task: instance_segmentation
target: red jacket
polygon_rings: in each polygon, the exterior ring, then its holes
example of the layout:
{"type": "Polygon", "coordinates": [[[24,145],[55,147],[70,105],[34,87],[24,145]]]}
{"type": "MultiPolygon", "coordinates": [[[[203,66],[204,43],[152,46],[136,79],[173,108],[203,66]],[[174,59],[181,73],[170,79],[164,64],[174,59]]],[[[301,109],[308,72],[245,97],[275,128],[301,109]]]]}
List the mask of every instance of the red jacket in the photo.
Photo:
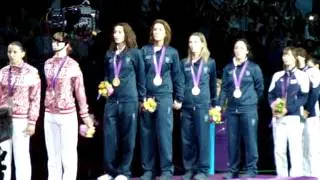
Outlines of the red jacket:
{"type": "Polygon", "coordinates": [[[68,56],[64,58],[60,58],[54,57],[49,59],[45,62],[45,66],[44,68],[46,76],[47,84],[45,100],[45,110],[46,112],[62,114],[71,113],[76,111],[76,107],[74,94],[77,100],[80,109],[79,113],[82,119],[89,116],[88,112],[88,108],[85,91],[83,80],[83,75],[81,71],[78,63],[73,59],[68,56]],[[54,86],[53,79],[57,76],[55,85],[54,86]]]}
{"type": "Polygon", "coordinates": [[[9,66],[11,65],[6,66],[0,70],[0,107],[4,107],[8,105],[9,93],[9,75],[11,70],[11,87],[13,87],[12,94],[12,102],[13,118],[27,118],[29,121],[29,123],[35,124],[39,116],[40,102],[40,98],[41,84],[39,75],[37,69],[26,63],[22,63],[20,66],[9,66]]]}

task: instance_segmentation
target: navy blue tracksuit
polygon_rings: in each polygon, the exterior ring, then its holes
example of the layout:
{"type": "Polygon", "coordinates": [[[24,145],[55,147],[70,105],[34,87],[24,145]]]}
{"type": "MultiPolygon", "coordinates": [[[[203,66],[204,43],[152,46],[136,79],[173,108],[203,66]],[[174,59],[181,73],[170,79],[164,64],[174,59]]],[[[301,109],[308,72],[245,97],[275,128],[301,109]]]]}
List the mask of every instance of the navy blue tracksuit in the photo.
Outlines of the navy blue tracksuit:
{"type": "Polygon", "coordinates": [[[269,88],[268,98],[269,104],[271,104],[278,98],[283,98],[285,97],[282,91],[283,91],[283,85],[286,81],[286,80],[290,81],[287,88],[286,93],[286,100],[287,116],[290,115],[294,115],[301,116],[301,107],[305,105],[307,101],[308,97],[309,87],[310,82],[307,78],[308,82],[304,82],[306,78],[303,78],[308,75],[304,75],[302,71],[296,68],[290,71],[280,71],[274,74],[273,77],[272,81],[269,88]]]}
{"type": "Polygon", "coordinates": [[[226,115],[228,139],[228,148],[229,164],[228,169],[230,173],[237,174],[239,173],[240,154],[240,139],[243,138],[245,147],[245,166],[246,174],[255,175],[257,171],[258,152],[257,147],[257,131],[258,119],[257,106],[259,98],[263,96],[264,87],[263,76],[260,67],[256,64],[248,60],[248,65],[243,77],[240,88],[243,95],[239,98],[232,97],[235,87],[233,80],[233,71],[235,70],[238,77],[245,62],[237,66],[232,62],[226,65],[223,71],[222,85],[220,97],[218,105],[222,106],[227,101],[226,115]]]}
{"type": "Polygon", "coordinates": [[[187,172],[190,171],[197,173],[202,173],[207,174],[210,166],[209,161],[210,157],[209,136],[209,132],[210,124],[208,123],[209,117],[208,113],[210,107],[214,107],[216,104],[216,67],[215,60],[209,58],[207,62],[200,60],[193,64],[195,75],[199,71],[200,61],[204,62],[201,75],[200,76],[199,87],[201,90],[200,94],[196,96],[192,94],[192,89],[194,85],[193,80],[191,73],[191,64],[188,59],[184,59],[181,64],[182,69],[185,79],[185,84],[184,99],[182,107],[181,122],[182,153],[183,163],[184,167],[187,172]]]}
{"type": "MultiPolygon", "coordinates": [[[[156,86],[153,84],[153,80],[156,74],[153,62],[153,56],[154,54],[152,45],[147,45],[142,48],[142,53],[145,64],[147,97],[155,97],[158,106],[155,112],[151,113],[144,111],[141,114],[141,155],[142,167],[145,173],[149,172],[155,175],[155,161],[157,152],[159,152],[160,158],[160,168],[163,175],[173,175],[172,152],[172,142],[173,120],[172,105],[174,99],[182,103],[183,97],[184,81],[181,71],[178,53],[175,49],[169,46],[166,49],[164,61],[162,66],[161,75],[163,81],[160,86],[156,86]]],[[[156,52],[157,61],[159,62],[161,51],[156,52]]]]}
{"type": "MultiPolygon", "coordinates": [[[[130,168],[134,152],[137,128],[138,103],[143,101],[146,95],[145,82],[145,76],[144,65],[140,50],[132,48],[127,50],[116,56],[116,61],[118,62],[122,61],[122,67],[119,76],[120,80],[120,84],[118,87],[114,87],[114,92],[107,100],[105,108],[104,126],[103,124],[104,132],[104,165],[106,173],[114,177],[119,174],[129,177],[131,176],[130,168]]],[[[115,55],[113,51],[107,51],[105,58],[105,80],[107,80],[111,83],[114,77],[114,68],[113,63],[115,55]]]]}

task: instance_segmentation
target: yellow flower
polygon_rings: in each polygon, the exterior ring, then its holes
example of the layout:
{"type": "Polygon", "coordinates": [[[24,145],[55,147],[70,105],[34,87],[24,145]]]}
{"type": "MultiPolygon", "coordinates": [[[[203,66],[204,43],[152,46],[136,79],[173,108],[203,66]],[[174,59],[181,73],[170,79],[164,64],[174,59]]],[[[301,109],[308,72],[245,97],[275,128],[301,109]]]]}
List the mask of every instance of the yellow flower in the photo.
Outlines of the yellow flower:
{"type": "Polygon", "coordinates": [[[275,108],[275,112],[282,114],[284,110],[284,109],[286,106],[286,101],[285,100],[281,98],[282,99],[278,98],[276,101],[275,108]]]}
{"type": "Polygon", "coordinates": [[[112,85],[107,81],[104,82],[106,88],[112,88],[112,85]]]}
{"type": "Polygon", "coordinates": [[[106,85],[103,80],[99,85],[98,87],[99,89],[103,89],[106,88],[106,85]]]}
{"type": "Polygon", "coordinates": [[[98,88],[98,92],[101,96],[108,97],[111,93],[112,95],[113,89],[113,88],[111,84],[107,81],[104,81],[100,82],[100,83],[98,87],[99,89],[98,88]]]}
{"type": "Polygon", "coordinates": [[[86,137],[88,138],[92,138],[95,132],[95,128],[93,127],[91,128],[89,128],[86,133],[86,137]]]}
{"type": "Polygon", "coordinates": [[[150,112],[151,112],[151,113],[155,111],[157,107],[157,104],[153,98],[148,98],[143,104],[145,109],[150,112]]]}
{"type": "Polygon", "coordinates": [[[209,116],[211,117],[211,121],[217,124],[221,124],[222,122],[221,113],[218,109],[214,108],[211,108],[209,111],[209,116]]]}
{"type": "Polygon", "coordinates": [[[108,96],[108,92],[107,89],[99,89],[98,91],[101,96],[107,97],[108,96]]]}

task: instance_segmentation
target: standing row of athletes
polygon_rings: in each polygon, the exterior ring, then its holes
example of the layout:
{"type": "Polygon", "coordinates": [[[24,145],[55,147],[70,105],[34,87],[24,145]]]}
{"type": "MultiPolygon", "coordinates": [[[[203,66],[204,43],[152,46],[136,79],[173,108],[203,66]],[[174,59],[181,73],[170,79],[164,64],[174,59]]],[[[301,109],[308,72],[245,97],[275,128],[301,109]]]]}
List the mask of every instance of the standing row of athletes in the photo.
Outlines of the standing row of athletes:
{"type": "MultiPolygon", "coordinates": [[[[170,46],[171,32],[169,24],[163,20],[156,20],[152,25],[150,33],[150,44],[137,49],[135,33],[127,23],[120,23],[114,26],[113,39],[105,57],[105,80],[112,82],[114,91],[106,102],[103,122],[104,138],[104,173],[98,180],[125,179],[132,177],[130,169],[134,151],[137,129],[140,131],[141,160],[144,173],[140,178],[144,180],[152,180],[159,173],[162,180],[171,179],[173,174],[172,151],[173,109],[181,110],[181,130],[182,154],[185,174],[181,177],[185,180],[193,179],[204,180],[208,179],[209,161],[209,110],[213,108],[219,110],[223,109],[227,125],[229,166],[224,178],[228,179],[238,177],[240,157],[239,151],[240,139],[244,140],[245,164],[244,162],[245,177],[254,177],[257,173],[258,152],[257,148],[258,102],[263,95],[264,87],[263,75],[259,66],[250,60],[250,47],[245,39],[237,40],[234,46],[234,58],[223,70],[221,91],[217,97],[216,64],[210,55],[204,35],[200,33],[193,33],[189,38],[188,57],[180,61],[177,50],[170,46]],[[143,102],[150,97],[158,103],[155,112],[151,113],[144,109],[143,102]],[[155,169],[159,159],[160,173],[155,169]],[[136,123],[140,115],[140,124],[136,123]]],[[[319,69],[305,65],[306,58],[303,49],[288,47],[283,50],[284,69],[273,76],[268,95],[273,114],[274,151],[278,176],[292,176],[311,175],[319,177],[315,169],[319,158],[319,148],[315,140],[320,133],[318,96],[319,98],[319,69]],[[279,99],[285,99],[285,113],[277,114],[275,103],[279,99]],[[286,152],[286,141],[289,141],[291,169],[289,174],[286,152]]],[[[79,114],[90,129],[94,124],[88,113],[82,74],[78,64],[68,54],[71,48],[67,35],[63,33],[56,33],[53,37],[54,56],[45,62],[45,70],[47,85],[45,101],[45,137],[48,156],[48,180],[69,180],[76,179],[77,169],[77,144],[78,124],[75,106],[75,97],[79,103],[79,114]]],[[[0,144],[2,148],[11,153],[12,143],[17,179],[31,179],[31,167],[29,151],[29,137],[34,133],[36,121],[39,115],[40,99],[40,81],[37,70],[23,61],[25,52],[20,42],[12,42],[8,48],[8,56],[11,64],[0,70],[0,106],[10,105],[13,109],[13,138],[0,144]]],[[[10,179],[10,167],[6,172],[6,180],[10,179]]],[[[10,166],[11,158],[6,158],[6,164],[10,166]]]]}

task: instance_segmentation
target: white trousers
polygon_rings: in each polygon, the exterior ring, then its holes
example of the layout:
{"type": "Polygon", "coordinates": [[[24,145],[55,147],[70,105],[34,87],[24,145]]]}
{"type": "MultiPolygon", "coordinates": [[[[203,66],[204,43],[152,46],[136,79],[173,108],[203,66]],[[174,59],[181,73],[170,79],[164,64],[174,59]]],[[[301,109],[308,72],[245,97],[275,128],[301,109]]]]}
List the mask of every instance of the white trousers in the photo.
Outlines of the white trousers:
{"type": "Polygon", "coordinates": [[[0,147],[5,151],[7,151],[7,154],[3,163],[7,167],[5,171],[4,172],[4,180],[11,180],[11,173],[12,153],[14,158],[15,170],[16,180],[31,180],[31,164],[29,146],[30,140],[30,136],[27,136],[24,131],[26,130],[28,124],[28,120],[26,119],[19,119],[13,118],[13,134],[12,139],[7,140],[0,143],[0,147]]]}
{"type": "Polygon", "coordinates": [[[303,161],[303,165],[304,175],[307,176],[312,176],[316,177],[320,180],[320,168],[319,170],[320,164],[320,145],[319,141],[320,133],[320,121],[319,117],[313,117],[306,119],[303,135],[303,148],[304,152],[303,161]]]}
{"type": "Polygon", "coordinates": [[[303,163],[302,137],[303,127],[303,123],[301,123],[299,116],[285,116],[280,119],[273,120],[273,128],[274,148],[274,152],[276,168],[277,175],[285,177],[290,175],[290,176],[294,177],[303,175],[303,169],[302,171],[303,163]],[[289,148],[291,167],[289,175],[288,171],[287,148],[287,142],[289,144],[289,148]]]}
{"type": "Polygon", "coordinates": [[[78,159],[77,151],[78,135],[78,121],[76,112],[68,114],[54,114],[46,112],[45,113],[44,123],[45,139],[48,157],[48,180],[76,180],[77,173],[78,159]]]}

